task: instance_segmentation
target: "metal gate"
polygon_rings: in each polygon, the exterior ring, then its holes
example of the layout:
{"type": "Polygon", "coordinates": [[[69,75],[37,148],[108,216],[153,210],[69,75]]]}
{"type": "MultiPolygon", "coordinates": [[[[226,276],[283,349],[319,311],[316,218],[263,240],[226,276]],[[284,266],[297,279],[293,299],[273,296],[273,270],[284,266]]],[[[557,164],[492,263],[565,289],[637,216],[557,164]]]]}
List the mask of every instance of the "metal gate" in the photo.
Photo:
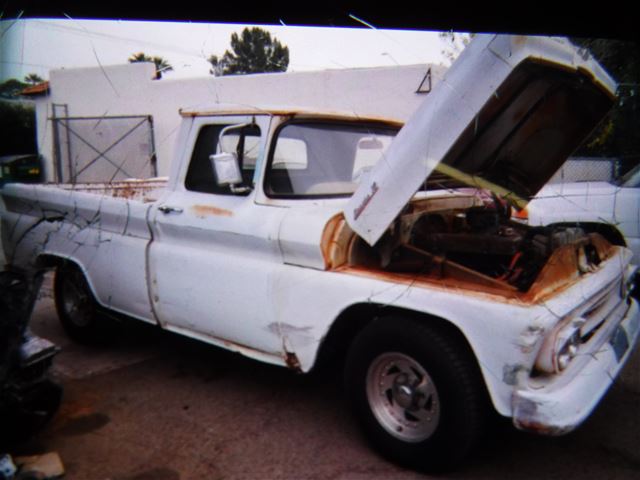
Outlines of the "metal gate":
{"type": "Polygon", "coordinates": [[[157,167],[153,131],[153,123],[151,115],[133,116],[68,117],[66,105],[53,104],[53,128],[56,181],[66,183],[109,183],[131,178],[148,178],[157,176],[157,167]]]}

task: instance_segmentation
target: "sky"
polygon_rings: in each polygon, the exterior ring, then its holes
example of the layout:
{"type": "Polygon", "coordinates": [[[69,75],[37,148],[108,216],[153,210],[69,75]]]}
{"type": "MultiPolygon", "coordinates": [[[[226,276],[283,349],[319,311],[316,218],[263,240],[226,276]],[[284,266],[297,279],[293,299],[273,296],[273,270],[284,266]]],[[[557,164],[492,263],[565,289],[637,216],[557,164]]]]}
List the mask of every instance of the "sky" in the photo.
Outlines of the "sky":
{"type": "MultiPolygon", "coordinates": [[[[208,76],[210,65],[206,59],[213,54],[220,56],[230,47],[230,35],[252,25],[236,24],[108,20],[44,19],[4,20],[0,22],[0,82],[10,78],[21,79],[31,72],[47,79],[51,68],[95,67],[126,63],[129,56],[140,51],[151,56],[163,56],[175,69],[165,74],[164,79],[208,76]]],[[[452,49],[436,32],[413,30],[389,30],[376,28],[362,19],[354,17],[354,21],[360,28],[308,27],[285,25],[260,25],[290,49],[290,61],[288,71],[302,71],[434,63],[448,65],[451,61],[441,52],[452,49]]]]}

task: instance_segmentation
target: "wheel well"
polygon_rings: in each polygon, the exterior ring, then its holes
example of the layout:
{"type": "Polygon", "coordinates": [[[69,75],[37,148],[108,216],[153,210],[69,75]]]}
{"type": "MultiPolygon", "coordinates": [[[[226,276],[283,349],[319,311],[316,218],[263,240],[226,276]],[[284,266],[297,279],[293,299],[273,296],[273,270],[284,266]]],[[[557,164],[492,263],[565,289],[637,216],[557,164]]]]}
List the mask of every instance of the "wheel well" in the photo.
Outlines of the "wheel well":
{"type": "Polygon", "coordinates": [[[54,269],[60,266],[70,263],[76,263],[71,260],[66,259],[53,255],[40,255],[35,263],[37,268],[46,270],[50,269],[54,269]]]}
{"type": "Polygon", "coordinates": [[[321,343],[313,370],[332,369],[341,368],[344,364],[349,347],[360,331],[373,321],[387,317],[396,317],[400,316],[422,321],[428,321],[430,325],[458,340],[460,344],[465,346],[472,358],[475,359],[470,345],[463,333],[452,323],[442,318],[402,308],[386,305],[366,303],[352,305],[343,311],[334,322],[321,343]]]}
{"type": "Polygon", "coordinates": [[[84,275],[89,286],[95,297],[95,292],[91,280],[85,271],[78,262],[73,259],[66,258],[54,255],[45,254],[39,256],[35,264],[36,268],[41,271],[54,270],[60,267],[75,267],[84,275]]]}
{"type": "Polygon", "coordinates": [[[589,222],[576,222],[574,223],[556,223],[549,225],[549,227],[556,228],[580,227],[589,233],[598,233],[613,245],[627,246],[625,239],[621,232],[613,225],[605,223],[589,222]]]}

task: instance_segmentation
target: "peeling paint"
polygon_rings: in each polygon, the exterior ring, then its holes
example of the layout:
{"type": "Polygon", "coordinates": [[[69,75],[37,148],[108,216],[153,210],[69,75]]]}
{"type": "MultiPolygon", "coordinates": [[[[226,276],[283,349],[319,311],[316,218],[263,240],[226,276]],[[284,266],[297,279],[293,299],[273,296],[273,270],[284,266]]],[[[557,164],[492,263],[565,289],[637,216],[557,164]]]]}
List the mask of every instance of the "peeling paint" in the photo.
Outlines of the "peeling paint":
{"type": "Polygon", "coordinates": [[[505,384],[513,386],[519,384],[519,379],[523,374],[527,376],[529,369],[523,365],[519,364],[515,364],[513,365],[505,365],[503,368],[503,375],[502,379],[505,384]]]}
{"type": "Polygon", "coordinates": [[[286,323],[282,322],[272,322],[265,328],[269,331],[276,334],[284,336],[301,334],[304,335],[308,335],[314,327],[308,326],[300,327],[286,323]]]}
{"type": "Polygon", "coordinates": [[[167,177],[158,177],[160,178],[138,180],[140,179],[132,179],[107,183],[88,183],[66,184],[57,184],[55,187],[75,192],[84,192],[117,198],[132,200],[138,200],[147,203],[155,201],[167,184],[167,177]]]}
{"type": "Polygon", "coordinates": [[[545,331],[544,327],[535,325],[529,325],[524,332],[520,335],[519,340],[517,344],[520,349],[522,353],[527,354],[531,353],[542,339],[544,337],[545,331]]]}
{"type": "Polygon", "coordinates": [[[286,351],[288,352],[285,352],[285,360],[287,367],[294,371],[298,373],[302,373],[301,365],[295,353],[286,351]]]}
{"type": "Polygon", "coordinates": [[[514,426],[520,430],[527,431],[543,435],[558,436],[568,433],[573,430],[576,426],[559,426],[540,418],[540,405],[534,401],[520,398],[515,402],[513,418],[514,426]]]}
{"type": "Polygon", "coordinates": [[[280,338],[283,344],[284,351],[302,348],[318,343],[318,340],[313,333],[313,327],[311,326],[300,327],[284,323],[275,322],[268,325],[266,329],[280,338]]]}

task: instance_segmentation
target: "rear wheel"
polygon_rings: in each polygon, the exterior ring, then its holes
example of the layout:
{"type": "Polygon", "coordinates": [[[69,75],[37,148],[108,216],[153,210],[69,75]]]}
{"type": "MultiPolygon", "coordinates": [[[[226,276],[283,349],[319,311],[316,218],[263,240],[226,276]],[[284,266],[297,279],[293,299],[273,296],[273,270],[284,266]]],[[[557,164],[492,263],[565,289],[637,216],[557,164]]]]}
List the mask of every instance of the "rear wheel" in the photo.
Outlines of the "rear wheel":
{"type": "Polygon", "coordinates": [[[82,271],[72,263],[57,267],[54,283],[54,294],[57,313],[64,329],[71,338],[80,343],[87,343],[92,344],[104,342],[112,337],[113,326],[101,313],[97,302],[82,271]]]}
{"type": "Polygon", "coordinates": [[[485,389],[476,363],[466,344],[446,329],[407,318],[386,318],[376,320],[362,331],[355,340],[349,352],[345,374],[346,389],[353,408],[368,438],[381,454],[403,465],[431,470],[444,470],[457,466],[471,451],[481,437],[488,411],[485,389]]]}

